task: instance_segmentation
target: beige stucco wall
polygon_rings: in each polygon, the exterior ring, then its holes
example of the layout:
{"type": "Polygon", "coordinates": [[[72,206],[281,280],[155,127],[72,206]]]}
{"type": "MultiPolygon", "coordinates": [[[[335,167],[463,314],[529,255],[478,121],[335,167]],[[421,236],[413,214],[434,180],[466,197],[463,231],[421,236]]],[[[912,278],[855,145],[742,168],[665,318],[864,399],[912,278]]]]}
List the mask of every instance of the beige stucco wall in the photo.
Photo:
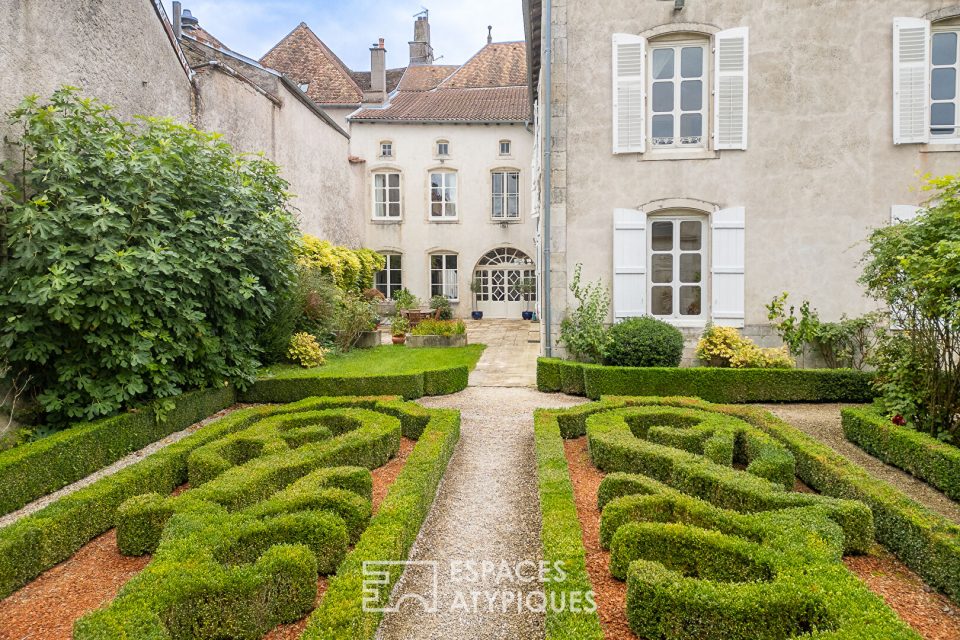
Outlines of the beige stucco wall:
{"type": "Polygon", "coordinates": [[[439,125],[354,123],[351,130],[353,155],[365,159],[362,215],[366,223],[365,246],[382,252],[400,252],[403,256],[403,285],[423,300],[428,300],[430,291],[429,254],[440,251],[457,253],[460,300],[454,305],[457,315],[469,316],[471,309],[470,283],[475,266],[484,253],[499,247],[514,247],[536,260],[534,241],[537,223],[531,216],[530,189],[533,134],[523,125],[439,125]],[[502,225],[491,218],[491,171],[499,168],[514,168],[520,171],[521,218],[519,222],[502,225]],[[429,217],[429,172],[440,168],[458,171],[458,202],[459,218],[457,222],[430,222],[429,217]],[[400,169],[401,173],[402,220],[398,223],[373,221],[373,173],[384,168],[400,169]],[[434,156],[435,143],[439,138],[450,142],[450,158],[442,161],[434,156]],[[390,139],[394,146],[394,159],[388,161],[379,159],[379,142],[390,139]],[[512,140],[512,155],[506,158],[499,156],[499,142],[502,138],[512,140]]]}
{"type": "Polygon", "coordinates": [[[937,0],[803,0],[759,3],[754,0],[688,0],[683,11],[675,14],[672,2],[554,0],[554,128],[553,181],[554,323],[560,323],[568,303],[567,278],[577,263],[584,263],[584,278],[612,283],[612,221],[614,208],[636,208],[662,198],[691,198],[712,203],[720,207],[746,207],[746,324],[766,323],[764,304],[781,291],[790,291],[796,301],[809,298],[827,320],[872,308],[856,281],[865,239],[872,229],[889,222],[891,204],[920,204],[917,173],[941,174],[955,171],[960,154],[916,145],[894,146],[892,136],[892,22],[898,16],[919,16],[954,3],[937,0]],[[612,90],[611,37],[614,32],[641,34],[665,23],[704,23],[714,30],[750,27],[750,73],[749,150],[720,152],[718,159],[649,161],[635,155],[612,155],[612,90]]]}
{"type": "MultiPolygon", "coordinates": [[[[118,115],[125,119],[138,114],[169,116],[189,122],[192,108],[191,84],[151,3],[146,0],[4,0],[0,4],[0,112],[6,114],[27,94],[35,93],[45,97],[64,84],[80,87],[84,95],[93,96],[115,107],[118,115]]],[[[10,133],[4,121],[0,126],[0,136],[10,133]]]]}

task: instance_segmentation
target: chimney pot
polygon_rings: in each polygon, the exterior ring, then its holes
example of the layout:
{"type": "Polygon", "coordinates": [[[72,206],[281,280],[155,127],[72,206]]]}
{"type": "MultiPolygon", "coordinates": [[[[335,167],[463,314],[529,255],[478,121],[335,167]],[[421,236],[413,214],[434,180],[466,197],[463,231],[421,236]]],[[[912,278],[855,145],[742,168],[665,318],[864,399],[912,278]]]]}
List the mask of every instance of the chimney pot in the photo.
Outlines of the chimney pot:
{"type": "Polygon", "coordinates": [[[386,76],[386,51],[384,38],[380,38],[377,44],[370,48],[371,56],[371,65],[370,88],[364,92],[364,102],[369,103],[384,103],[387,97],[386,76]]]}

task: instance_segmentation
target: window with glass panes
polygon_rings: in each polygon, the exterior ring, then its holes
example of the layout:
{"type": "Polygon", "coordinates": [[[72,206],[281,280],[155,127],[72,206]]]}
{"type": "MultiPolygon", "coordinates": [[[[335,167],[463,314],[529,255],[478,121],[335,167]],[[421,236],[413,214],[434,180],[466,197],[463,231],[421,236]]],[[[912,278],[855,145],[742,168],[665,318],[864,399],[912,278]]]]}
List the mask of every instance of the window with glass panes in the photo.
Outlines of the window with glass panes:
{"type": "Polygon", "coordinates": [[[449,156],[449,142],[445,140],[441,140],[437,142],[437,156],[449,156]]]}
{"type": "Polygon", "coordinates": [[[662,318],[685,319],[695,319],[704,316],[704,276],[706,272],[705,223],[704,218],[688,217],[673,218],[653,218],[650,227],[649,254],[650,293],[649,298],[651,315],[662,318]]]}
{"type": "Polygon", "coordinates": [[[443,296],[451,300],[458,300],[458,281],[457,254],[431,254],[430,259],[431,296],[443,296]]]}
{"type": "Polygon", "coordinates": [[[393,147],[392,142],[388,141],[384,141],[380,143],[380,156],[386,158],[393,157],[393,147]]]}
{"type": "Polygon", "coordinates": [[[499,154],[502,156],[509,156],[511,152],[511,141],[507,140],[501,140],[499,144],[499,154]]]}
{"type": "Polygon", "coordinates": [[[400,254],[384,254],[385,262],[384,268],[376,274],[376,289],[388,299],[393,299],[395,293],[403,287],[402,280],[402,258],[400,254]]]}
{"type": "Polygon", "coordinates": [[[707,139],[706,130],[708,88],[706,74],[707,48],[704,43],[652,45],[650,55],[650,85],[649,89],[651,142],[654,148],[681,148],[704,147],[707,139]]]}
{"type": "Polygon", "coordinates": [[[958,132],[958,61],[958,31],[937,31],[932,34],[931,63],[931,96],[930,117],[931,139],[954,139],[959,137],[958,132]]]}
{"type": "Polygon", "coordinates": [[[374,177],[374,217],[381,218],[399,218],[401,214],[400,193],[400,173],[376,173],[374,177]]]}
{"type": "Polygon", "coordinates": [[[512,219],[519,218],[519,172],[514,170],[502,170],[492,173],[492,217],[499,219],[512,219]]]}
{"type": "Polygon", "coordinates": [[[431,218],[455,218],[457,214],[456,200],[457,196],[457,174],[450,172],[431,173],[430,182],[431,218]]]}

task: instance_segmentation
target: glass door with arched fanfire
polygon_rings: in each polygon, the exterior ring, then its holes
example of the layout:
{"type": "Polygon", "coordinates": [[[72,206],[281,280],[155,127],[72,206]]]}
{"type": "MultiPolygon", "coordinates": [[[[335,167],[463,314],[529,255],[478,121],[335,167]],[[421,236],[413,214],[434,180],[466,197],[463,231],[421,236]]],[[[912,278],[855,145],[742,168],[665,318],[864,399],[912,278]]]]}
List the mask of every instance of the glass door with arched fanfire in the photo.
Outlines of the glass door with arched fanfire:
{"type": "Polygon", "coordinates": [[[494,318],[520,318],[523,311],[532,311],[536,303],[536,273],[534,263],[527,254],[516,249],[503,247],[493,250],[484,255],[478,263],[474,273],[475,291],[477,310],[482,311],[485,317],[494,318]]]}

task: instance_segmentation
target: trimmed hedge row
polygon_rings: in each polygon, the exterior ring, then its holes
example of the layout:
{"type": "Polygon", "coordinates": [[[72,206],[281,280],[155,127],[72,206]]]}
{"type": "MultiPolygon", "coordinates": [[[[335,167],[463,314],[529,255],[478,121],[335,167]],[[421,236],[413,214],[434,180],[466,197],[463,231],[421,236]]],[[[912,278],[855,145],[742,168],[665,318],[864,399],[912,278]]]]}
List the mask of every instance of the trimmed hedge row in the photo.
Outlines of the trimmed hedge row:
{"type": "Polygon", "coordinates": [[[233,404],[236,394],[231,386],[217,389],[189,392],[177,397],[151,403],[120,415],[74,426],[43,439],[0,453],[0,515],[12,512],[35,500],[89,475],[115,462],[128,454],[189,426],[233,404]],[[157,420],[157,410],[166,409],[161,420],[157,420]]]}
{"type": "Polygon", "coordinates": [[[469,368],[465,366],[450,367],[407,374],[381,375],[376,376],[320,377],[308,375],[293,377],[257,379],[246,391],[239,394],[240,401],[255,403],[280,403],[295,402],[309,397],[324,396],[359,396],[382,395],[399,396],[407,400],[428,396],[452,394],[465,389],[468,383],[469,368]]]}
{"type": "Polygon", "coordinates": [[[868,402],[876,396],[872,386],[873,374],[852,370],[794,369],[667,368],[639,368],[602,366],[555,359],[539,358],[537,378],[539,391],[561,392],[597,400],[606,395],[627,396],[684,396],[697,397],[713,402],[736,403],[772,402],[868,402]]]}
{"type": "MultiPolygon", "coordinates": [[[[889,484],[874,477],[839,454],[766,411],[753,407],[714,405],[692,398],[663,398],[656,401],[669,406],[699,408],[731,415],[761,429],[785,445],[795,457],[797,476],[807,485],[827,496],[861,501],[873,511],[876,540],[885,546],[929,584],[942,591],[956,602],[960,602],[960,526],[920,505],[889,484]]],[[[604,398],[608,402],[624,401],[619,398],[604,398]]]]}
{"type": "Polygon", "coordinates": [[[843,530],[845,550],[852,553],[864,553],[872,546],[874,537],[872,514],[863,503],[789,491],[784,487],[788,483],[792,489],[794,461],[789,452],[766,434],[737,419],[707,411],[650,406],[625,406],[631,403],[642,404],[644,399],[622,399],[617,403],[605,403],[595,408],[596,412],[585,419],[592,462],[604,472],[635,472],[642,469],[644,475],[664,483],[681,492],[706,500],[720,508],[749,513],[803,507],[817,507],[826,513],[843,530]],[[726,432],[742,443],[740,461],[748,465],[745,472],[730,466],[711,461],[700,452],[694,453],[676,448],[676,443],[664,444],[642,439],[651,435],[635,427],[637,417],[661,423],[679,419],[699,420],[701,433],[713,434],[726,432]],[[745,444],[748,439],[755,441],[753,447],[745,444]]]}
{"type": "MultiPolygon", "coordinates": [[[[556,411],[540,410],[535,413],[535,438],[538,469],[540,505],[542,514],[541,542],[544,562],[549,566],[561,566],[566,575],[565,580],[544,582],[546,602],[560,602],[571,593],[592,593],[592,584],[586,570],[584,546],[560,430],[556,411]]],[[[604,640],[597,611],[575,610],[565,607],[559,610],[549,606],[546,611],[546,640],[604,640]]]]}
{"type": "MultiPolygon", "coordinates": [[[[307,628],[301,636],[302,640],[368,640],[374,638],[383,614],[375,610],[364,611],[365,598],[371,595],[364,587],[364,562],[405,560],[433,503],[439,485],[460,436],[460,419],[458,411],[442,410],[429,410],[430,418],[403,469],[389,490],[379,509],[353,550],[346,558],[330,582],[320,605],[310,618],[307,628]]],[[[388,578],[378,585],[373,601],[383,606],[387,604],[394,586],[402,572],[402,565],[377,567],[389,571],[388,578]]]]}
{"type": "Polygon", "coordinates": [[[893,424],[890,420],[870,409],[842,409],[842,420],[843,430],[846,438],[880,460],[904,470],[935,487],[954,500],[960,500],[960,448],[938,440],[931,436],[911,429],[893,424]]]}

